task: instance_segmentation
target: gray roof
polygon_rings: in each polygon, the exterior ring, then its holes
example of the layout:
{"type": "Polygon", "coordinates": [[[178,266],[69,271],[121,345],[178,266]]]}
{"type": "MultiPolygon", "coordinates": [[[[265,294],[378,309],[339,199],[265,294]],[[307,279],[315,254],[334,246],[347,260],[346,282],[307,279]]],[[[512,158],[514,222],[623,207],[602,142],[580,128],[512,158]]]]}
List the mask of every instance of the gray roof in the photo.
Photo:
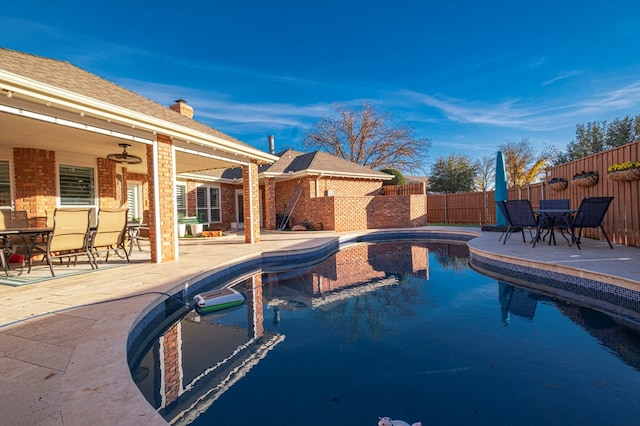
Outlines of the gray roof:
{"type": "Polygon", "coordinates": [[[231,142],[249,147],[249,145],[206,125],[182,115],[164,106],[89,72],[67,62],[43,57],[4,48],[0,48],[0,69],[45,84],[104,102],[139,113],[160,119],[226,140],[231,142]]]}
{"type": "Polygon", "coordinates": [[[346,176],[360,175],[372,178],[379,178],[382,180],[393,178],[388,174],[377,171],[372,169],[335,156],[322,151],[316,151],[308,153],[303,153],[290,149],[277,155],[280,159],[268,166],[266,171],[269,173],[294,173],[309,170],[316,172],[324,172],[338,175],[342,174],[346,176]]]}

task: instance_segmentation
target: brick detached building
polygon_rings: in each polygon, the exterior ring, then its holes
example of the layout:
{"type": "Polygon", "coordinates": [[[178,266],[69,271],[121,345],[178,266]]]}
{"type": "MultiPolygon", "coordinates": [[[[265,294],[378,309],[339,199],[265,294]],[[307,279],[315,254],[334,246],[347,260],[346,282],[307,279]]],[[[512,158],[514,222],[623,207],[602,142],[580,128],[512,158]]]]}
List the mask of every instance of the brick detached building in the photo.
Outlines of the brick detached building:
{"type": "MultiPolygon", "coordinates": [[[[245,225],[245,242],[252,243],[260,240],[258,166],[276,161],[277,157],[254,148],[193,119],[193,110],[181,99],[168,108],[68,63],[6,49],[0,49],[0,171],[0,209],[26,212],[30,226],[44,226],[57,208],[79,207],[92,209],[94,222],[100,208],[128,206],[130,218],[144,218],[149,227],[152,261],[161,262],[176,259],[178,255],[177,223],[179,190],[176,186],[176,173],[187,174],[195,170],[237,168],[241,169],[241,180],[235,185],[242,195],[242,220],[245,225]]],[[[216,193],[212,191],[200,202],[209,215],[216,215],[216,193]]]]}
{"type": "MultiPolygon", "coordinates": [[[[260,225],[267,229],[296,229],[349,231],[376,228],[411,227],[426,225],[426,207],[424,194],[390,196],[384,194],[383,183],[394,177],[320,151],[304,153],[290,149],[275,155],[279,158],[272,164],[259,166],[260,225]]],[[[212,229],[234,229],[243,227],[242,192],[239,188],[241,181],[241,170],[237,168],[222,170],[214,170],[178,175],[178,185],[184,185],[186,196],[185,212],[189,216],[198,215],[202,210],[200,206],[207,193],[214,191],[220,200],[218,221],[208,223],[212,229]]]]}

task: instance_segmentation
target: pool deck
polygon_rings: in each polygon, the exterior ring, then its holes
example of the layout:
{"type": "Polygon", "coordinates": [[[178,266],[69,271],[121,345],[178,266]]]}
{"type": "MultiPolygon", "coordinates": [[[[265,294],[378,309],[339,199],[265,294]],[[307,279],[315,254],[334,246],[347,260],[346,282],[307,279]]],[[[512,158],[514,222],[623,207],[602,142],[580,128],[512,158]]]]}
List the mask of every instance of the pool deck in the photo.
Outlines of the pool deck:
{"type": "MultiPolygon", "coordinates": [[[[340,234],[329,232],[264,232],[258,244],[244,244],[244,236],[238,236],[180,241],[180,260],[163,264],[139,263],[31,284],[20,287],[0,286],[0,423],[14,425],[167,425],[146,401],[132,381],[126,361],[126,342],[130,329],[146,308],[165,297],[155,292],[171,292],[183,283],[215,268],[258,257],[267,252],[298,252],[325,245],[340,237],[371,233],[375,230],[340,234]]],[[[469,243],[471,250],[488,258],[592,279],[640,291],[640,248],[616,246],[612,251],[605,242],[585,239],[579,251],[575,246],[569,247],[560,239],[555,247],[540,242],[534,249],[517,234],[512,235],[505,245],[498,241],[499,233],[482,232],[477,228],[427,226],[416,230],[475,236],[469,243]]]]}

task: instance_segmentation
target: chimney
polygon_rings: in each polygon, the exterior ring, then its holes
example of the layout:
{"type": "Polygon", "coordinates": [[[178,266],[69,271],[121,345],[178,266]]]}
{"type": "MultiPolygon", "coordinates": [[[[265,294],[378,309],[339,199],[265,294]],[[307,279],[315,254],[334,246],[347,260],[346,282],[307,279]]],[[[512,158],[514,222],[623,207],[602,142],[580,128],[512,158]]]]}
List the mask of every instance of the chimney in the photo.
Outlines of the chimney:
{"type": "Polygon", "coordinates": [[[180,114],[189,118],[193,118],[194,114],[194,110],[191,106],[187,105],[186,101],[182,99],[177,99],[175,103],[170,106],[170,109],[179,113],[180,114]]]}
{"type": "Polygon", "coordinates": [[[275,140],[274,135],[268,135],[269,153],[271,154],[275,154],[275,140]]]}

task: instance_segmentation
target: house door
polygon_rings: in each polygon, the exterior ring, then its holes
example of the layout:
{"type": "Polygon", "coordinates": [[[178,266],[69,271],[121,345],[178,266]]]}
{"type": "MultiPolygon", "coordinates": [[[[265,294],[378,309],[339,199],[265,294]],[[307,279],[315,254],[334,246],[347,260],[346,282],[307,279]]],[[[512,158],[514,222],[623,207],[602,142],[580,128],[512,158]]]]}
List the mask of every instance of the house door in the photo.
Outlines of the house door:
{"type": "Polygon", "coordinates": [[[238,228],[241,229],[244,227],[244,212],[243,195],[243,191],[241,190],[236,190],[236,221],[239,225],[238,228]]]}

